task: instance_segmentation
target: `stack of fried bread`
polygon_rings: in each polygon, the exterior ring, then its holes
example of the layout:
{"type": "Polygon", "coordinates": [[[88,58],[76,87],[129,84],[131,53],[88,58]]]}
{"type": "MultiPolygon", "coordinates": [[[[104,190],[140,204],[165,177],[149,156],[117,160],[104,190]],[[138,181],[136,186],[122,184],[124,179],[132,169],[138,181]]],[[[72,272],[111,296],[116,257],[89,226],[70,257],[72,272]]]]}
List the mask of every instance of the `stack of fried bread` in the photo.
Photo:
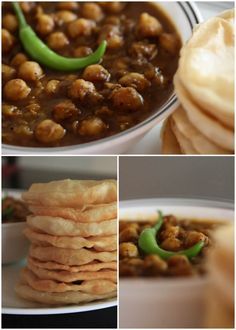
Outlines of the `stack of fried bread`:
{"type": "Polygon", "coordinates": [[[16,289],[17,294],[23,298],[28,300],[46,304],[59,305],[84,303],[116,296],[117,282],[117,186],[115,180],[94,181],[80,180],[64,180],[51,182],[44,184],[33,184],[27,192],[23,193],[22,197],[33,214],[27,217],[27,227],[24,233],[31,242],[27,265],[21,272],[21,280],[16,289]]]}
{"type": "Polygon", "coordinates": [[[181,50],[180,60],[177,72],[174,79],[175,90],[181,104],[177,110],[168,118],[163,128],[162,135],[162,152],[168,154],[232,154],[234,151],[234,9],[227,11],[216,17],[212,18],[200,25],[196,27],[191,38],[181,50]]]}

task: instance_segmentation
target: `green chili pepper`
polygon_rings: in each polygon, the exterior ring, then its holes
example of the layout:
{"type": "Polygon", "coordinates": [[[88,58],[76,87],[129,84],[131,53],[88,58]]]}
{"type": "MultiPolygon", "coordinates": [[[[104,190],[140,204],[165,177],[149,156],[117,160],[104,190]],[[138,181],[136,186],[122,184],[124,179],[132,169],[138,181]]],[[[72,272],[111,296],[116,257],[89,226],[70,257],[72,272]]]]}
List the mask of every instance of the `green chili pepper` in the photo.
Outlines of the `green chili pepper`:
{"type": "Polygon", "coordinates": [[[71,71],[81,69],[89,65],[99,62],[105,53],[107,44],[105,40],[101,42],[101,43],[95,52],[90,55],[86,57],[80,58],[67,58],[57,54],[50,49],[48,47],[43,41],[39,39],[31,27],[27,23],[20,7],[18,3],[14,2],[12,4],[18,19],[19,25],[19,36],[22,44],[26,52],[35,60],[41,64],[52,69],[63,71],[71,71]]]}
{"type": "Polygon", "coordinates": [[[204,245],[204,241],[200,241],[194,245],[190,248],[176,252],[173,252],[165,250],[159,247],[159,246],[156,240],[156,236],[163,223],[163,217],[161,212],[159,210],[159,217],[157,222],[154,227],[144,229],[141,233],[139,237],[138,244],[140,248],[144,253],[149,254],[154,254],[159,255],[162,259],[166,260],[172,256],[179,255],[184,255],[190,259],[198,255],[204,245]]]}

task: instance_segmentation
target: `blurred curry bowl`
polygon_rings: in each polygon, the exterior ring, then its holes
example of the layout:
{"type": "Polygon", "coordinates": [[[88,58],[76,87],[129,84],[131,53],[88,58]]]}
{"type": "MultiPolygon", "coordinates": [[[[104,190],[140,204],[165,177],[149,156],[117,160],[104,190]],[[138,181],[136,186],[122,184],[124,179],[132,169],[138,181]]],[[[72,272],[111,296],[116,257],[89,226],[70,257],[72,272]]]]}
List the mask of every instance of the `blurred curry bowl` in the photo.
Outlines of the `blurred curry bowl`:
{"type": "Polygon", "coordinates": [[[3,190],[2,207],[2,263],[5,264],[13,263],[22,260],[26,255],[29,247],[29,243],[23,234],[23,231],[26,227],[26,217],[30,212],[27,207],[25,203],[21,200],[21,195],[22,191],[18,190],[3,190]]]}
{"type": "MultiPolygon", "coordinates": [[[[206,289],[209,283],[208,269],[208,252],[218,245],[214,238],[214,233],[217,228],[225,228],[233,221],[234,217],[233,205],[226,203],[186,199],[151,199],[122,202],[120,204],[120,281],[119,288],[120,328],[182,328],[203,327],[205,319],[207,318],[205,304],[207,298],[206,289]],[[159,256],[152,251],[144,253],[140,246],[145,249],[140,239],[145,228],[152,228],[157,221],[157,209],[163,211],[163,222],[157,233],[153,234],[158,236],[158,245],[154,248],[158,249],[159,256]],[[197,250],[197,242],[203,242],[202,247],[197,250]],[[170,250],[173,255],[166,257],[170,250]],[[177,254],[181,250],[181,255],[177,254]]],[[[148,249],[154,249],[149,244],[148,249]]]]}

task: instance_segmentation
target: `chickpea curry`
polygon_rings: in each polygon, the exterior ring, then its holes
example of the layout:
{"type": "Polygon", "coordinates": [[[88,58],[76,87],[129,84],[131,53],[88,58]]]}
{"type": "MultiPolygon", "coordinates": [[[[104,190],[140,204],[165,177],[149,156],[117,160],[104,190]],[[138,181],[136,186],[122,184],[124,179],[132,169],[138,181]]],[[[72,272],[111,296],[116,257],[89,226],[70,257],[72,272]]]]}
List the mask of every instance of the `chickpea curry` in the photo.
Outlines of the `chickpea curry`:
{"type": "Polygon", "coordinates": [[[30,212],[26,204],[26,203],[19,199],[15,198],[11,196],[7,196],[2,199],[2,223],[6,223],[21,222],[26,221],[26,217],[30,214],[30,212]]]}
{"type": "Polygon", "coordinates": [[[177,219],[174,215],[163,216],[163,220],[156,233],[153,230],[158,223],[151,221],[129,221],[121,220],[119,226],[119,273],[121,277],[138,277],[152,276],[163,277],[203,275],[205,271],[204,261],[206,252],[212,243],[211,235],[214,229],[221,224],[210,221],[203,221],[184,219],[177,219]]]}
{"type": "Polygon", "coordinates": [[[93,53],[103,41],[107,43],[105,53],[99,62],[71,72],[52,69],[35,61],[24,49],[19,37],[19,23],[11,2],[4,2],[2,13],[2,48],[3,54],[2,77],[3,85],[2,124],[2,139],[5,144],[33,147],[54,147],[80,144],[108,137],[126,130],[143,121],[167,101],[173,91],[173,77],[177,69],[181,41],[172,22],[157,5],[147,2],[27,2],[19,3],[27,22],[41,40],[52,50],[63,57],[76,58],[86,57],[93,53]]]}

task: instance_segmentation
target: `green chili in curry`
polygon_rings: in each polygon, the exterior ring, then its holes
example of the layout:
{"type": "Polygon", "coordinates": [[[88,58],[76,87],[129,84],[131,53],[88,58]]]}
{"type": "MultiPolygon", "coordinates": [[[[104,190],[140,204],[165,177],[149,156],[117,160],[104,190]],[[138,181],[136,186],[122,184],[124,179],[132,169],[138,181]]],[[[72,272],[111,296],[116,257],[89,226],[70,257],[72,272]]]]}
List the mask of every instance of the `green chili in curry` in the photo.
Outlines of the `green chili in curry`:
{"type": "Polygon", "coordinates": [[[92,64],[98,63],[103,56],[106,50],[107,43],[104,39],[96,50],[96,51],[86,57],[80,58],[69,58],[61,56],[54,52],[40,39],[37,36],[33,29],[27,24],[23,13],[18,3],[14,2],[12,4],[15,12],[18,19],[19,25],[19,37],[26,52],[29,55],[35,60],[49,68],[60,71],[73,71],[81,69],[86,67],[92,64]]]}
{"type": "Polygon", "coordinates": [[[198,255],[201,250],[204,246],[204,241],[201,240],[190,248],[176,252],[168,251],[161,248],[159,246],[156,240],[156,236],[163,223],[163,217],[162,212],[158,211],[159,217],[156,224],[153,227],[149,228],[145,228],[141,233],[139,237],[138,244],[142,251],[147,254],[156,254],[160,256],[161,258],[165,260],[173,256],[178,255],[184,255],[190,259],[198,255]]]}

